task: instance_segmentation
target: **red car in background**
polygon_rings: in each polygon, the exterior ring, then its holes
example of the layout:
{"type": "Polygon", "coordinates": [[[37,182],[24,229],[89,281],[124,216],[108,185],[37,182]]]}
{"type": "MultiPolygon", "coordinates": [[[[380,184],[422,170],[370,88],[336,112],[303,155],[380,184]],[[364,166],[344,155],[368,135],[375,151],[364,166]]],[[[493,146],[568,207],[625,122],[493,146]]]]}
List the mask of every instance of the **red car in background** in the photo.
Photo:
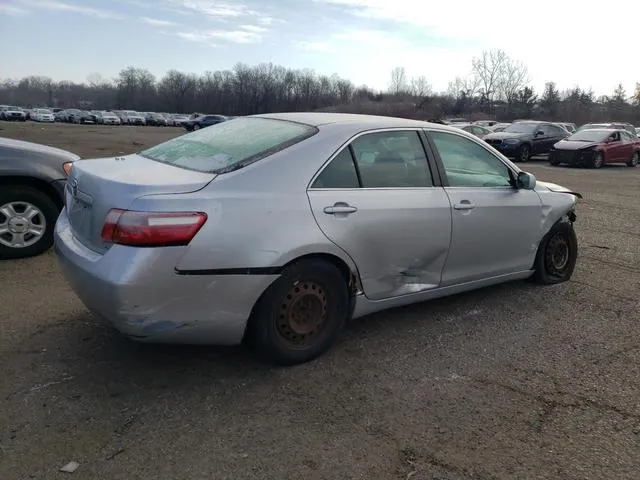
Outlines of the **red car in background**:
{"type": "Polygon", "coordinates": [[[549,154],[549,164],[554,165],[565,164],[595,168],[601,168],[604,164],[623,163],[630,167],[638,166],[640,155],[640,139],[623,129],[599,128],[601,129],[587,129],[579,131],[555,144],[549,154]]]}

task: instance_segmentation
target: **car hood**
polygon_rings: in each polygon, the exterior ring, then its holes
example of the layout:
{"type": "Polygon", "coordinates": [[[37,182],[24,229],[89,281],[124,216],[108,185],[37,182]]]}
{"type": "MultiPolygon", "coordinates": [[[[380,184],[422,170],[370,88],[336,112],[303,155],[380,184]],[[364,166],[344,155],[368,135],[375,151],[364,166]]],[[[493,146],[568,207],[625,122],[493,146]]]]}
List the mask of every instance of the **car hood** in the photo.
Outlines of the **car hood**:
{"type": "Polygon", "coordinates": [[[563,140],[558,142],[553,146],[558,150],[580,150],[590,148],[599,145],[599,142],[573,141],[567,140],[563,140]]]}
{"type": "Polygon", "coordinates": [[[536,183],[535,190],[539,192],[545,192],[564,193],[573,195],[579,198],[582,198],[582,195],[567,188],[557,184],[537,180],[536,183]]]}
{"type": "Polygon", "coordinates": [[[525,138],[529,136],[529,134],[523,133],[500,132],[494,132],[489,134],[485,138],[486,140],[491,139],[496,139],[501,140],[514,138],[519,139],[525,138]]]}
{"type": "Polygon", "coordinates": [[[0,147],[46,155],[49,157],[54,157],[64,162],[71,161],[75,161],[80,159],[80,156],[68,151],[61,149],[44,145],[24,141],[5,138],[0,137],[0,147]]]}

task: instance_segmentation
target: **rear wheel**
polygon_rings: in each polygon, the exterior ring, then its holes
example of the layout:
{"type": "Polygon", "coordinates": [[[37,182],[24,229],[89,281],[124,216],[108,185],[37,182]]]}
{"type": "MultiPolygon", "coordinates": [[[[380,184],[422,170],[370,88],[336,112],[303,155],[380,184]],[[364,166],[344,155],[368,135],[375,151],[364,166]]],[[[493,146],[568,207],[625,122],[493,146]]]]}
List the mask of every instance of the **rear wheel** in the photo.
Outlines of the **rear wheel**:
{"type": "Polygon", "coordinates": [[[339,270],[333,264],[320,260],[303,260],[285,269],[280,278],[271,285],[256,304],[247,332],[247,338],[254,351],[266,360],[279,365],[292,365],[307,362],[326,352],[336,341],[350,311],[350,296],[347,283],[339,270]]]}
{"type": "Polygon", "coordinates": [[[640,154],[637,152],[635,152],[633,156],[631,158],[627,163],[627,166],[630,167],[636,167],[640,161],[640,154]]]}
{"type": "Polygon", "coordinates": [[[53,243],[53,236],[55,223],[59,214],[59,210],[53,200],[42,192],[31,187],[23,186],[13,186],[0,188],[0,258],[20,258],[38,255],[49,249],[53,243]]]}
{"type": "Polygon", "coordinates": [[[555,284],[567,281],[571,278],[577,260],[578,246],[577,238],[572,224],[566,220],[562,220],[554,225],[548,233],[544,237],[539,246],[534,265],[535,272],[532,279],[538,283],[543,284],[555,284]]]}

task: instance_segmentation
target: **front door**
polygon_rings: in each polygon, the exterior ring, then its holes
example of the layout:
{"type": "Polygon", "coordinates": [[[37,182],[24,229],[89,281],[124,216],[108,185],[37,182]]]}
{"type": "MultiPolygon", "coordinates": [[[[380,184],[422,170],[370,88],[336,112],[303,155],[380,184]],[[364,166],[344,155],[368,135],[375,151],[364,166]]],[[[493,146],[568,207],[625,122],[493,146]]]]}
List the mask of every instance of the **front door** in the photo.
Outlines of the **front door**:
{"type": "Polygon", "coordinates": [[[312,181],[308,194],[312,210],[317,223],[325,235],[348,254],[357,266],[365,295],[372,300],[384,299],[439,287],[451,239],[451,212],[448,198],[443,188],[435,185],[418,130],[392,130],[364,134],[358,137],[336,155],[312,181]]]}
{"type": "Polygon", "coordinates": [[[541,234],[542,211],[540,198],[535,191],[514,188],[515,176],[504,161],[477,142],[454,133],[431,131],[427,135],[432,139],[444,168],[448,185],[444,188],[452,206],[452,242],[449,255],[443,272],[442,285],[453,285],[495,276],[523,271],[532,268],[541,234]]]}

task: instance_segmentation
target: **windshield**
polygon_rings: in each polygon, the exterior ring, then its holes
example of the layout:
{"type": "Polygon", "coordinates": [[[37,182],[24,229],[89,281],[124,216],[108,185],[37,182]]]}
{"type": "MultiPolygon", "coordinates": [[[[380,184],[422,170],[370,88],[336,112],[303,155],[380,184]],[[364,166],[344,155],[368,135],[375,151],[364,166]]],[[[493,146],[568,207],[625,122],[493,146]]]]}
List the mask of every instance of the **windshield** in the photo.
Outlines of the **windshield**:
{"type": "Polygon", "coordinates": [[[533,133],[539,126],[539,124],[533,123],[517,122],[519,123],[514,123],[506,127],[503,131],[507,133],[533,133]]]}
{"type": "Polygon", "coordinates": [[[597,142],[604,141],[611,133],[611,131],[605,131],[598,129],[585,129],[570,136],[565,140],[574,141],[597,142]]]}
{"type": "Polygon", "coordinates": [[[239,168],[297,143],[317,133],[317,129],[311,126],[287,121],[254,117],[236,119],[220,123],[168,141],[141,152],[140,155],[153,160],[202,172],[221,173],[239,168]]]}
{"type": "Polygon", "coordinates": [[[42,114],[50,114],[53,113],[49,110],[45,109],[39,109],[37,112],[37,113],[42,114]]]}

